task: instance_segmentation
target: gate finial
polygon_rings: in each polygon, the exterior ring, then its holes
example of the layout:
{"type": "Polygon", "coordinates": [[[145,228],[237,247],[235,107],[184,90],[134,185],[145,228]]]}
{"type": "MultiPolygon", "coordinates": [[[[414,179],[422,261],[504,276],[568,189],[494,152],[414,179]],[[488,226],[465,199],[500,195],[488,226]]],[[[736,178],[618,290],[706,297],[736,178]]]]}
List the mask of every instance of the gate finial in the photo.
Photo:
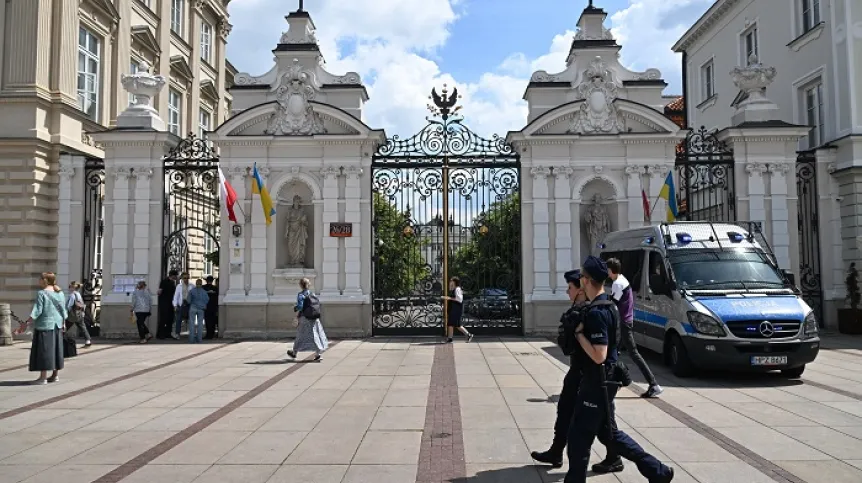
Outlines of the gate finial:
{"type": "Polygon", "coordinates": [[[458,112],[462,106],[456,106],[461,96],[459,95],[456,87],[455,86],[450,94],[448,90],[447,84],[443,84],[443,88],[440,95],[437,93],[436,88],[432,88],[430,99],[433,101],[433,105],[428,103],[427,107],[432,114],[440,116],[444,121],[447,120],[450,115],[458,112]]]}

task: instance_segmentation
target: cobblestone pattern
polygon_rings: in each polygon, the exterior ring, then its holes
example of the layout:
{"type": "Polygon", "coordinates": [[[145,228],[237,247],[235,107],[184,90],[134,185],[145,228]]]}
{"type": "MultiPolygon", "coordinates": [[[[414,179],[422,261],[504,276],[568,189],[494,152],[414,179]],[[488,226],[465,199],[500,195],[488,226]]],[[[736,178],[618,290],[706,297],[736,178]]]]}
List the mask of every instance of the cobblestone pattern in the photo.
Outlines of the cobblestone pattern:
{"type": "Polygon", "coordinates": [[[460,407],[453,344],[442,344],[435,349],[426,413],[426,418],[421,443],[416,483],[439,483],[457,481],[466,476],[466,469],[460,407]]]}

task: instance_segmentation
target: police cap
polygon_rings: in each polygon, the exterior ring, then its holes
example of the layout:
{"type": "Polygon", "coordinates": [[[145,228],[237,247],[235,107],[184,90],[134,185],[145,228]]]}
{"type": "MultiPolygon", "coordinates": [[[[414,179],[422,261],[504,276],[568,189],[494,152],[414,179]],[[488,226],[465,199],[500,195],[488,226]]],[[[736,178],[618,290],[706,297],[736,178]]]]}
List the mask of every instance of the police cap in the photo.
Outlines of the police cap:
{"type": "Polygon", "coordinates": [[[603,283],[608,279],[608,268],[606,262],[599,258],[594,256],[588,256],[583,264],[583,270],[590,278],[598,282],[603,283]]]}
{"type": "Polygon", "coordinates": [[[581,269],[576,269],[564,273],[564,278],[567,283],[571,283],[577,287],[580,287],[581,273],[581,269]]]}

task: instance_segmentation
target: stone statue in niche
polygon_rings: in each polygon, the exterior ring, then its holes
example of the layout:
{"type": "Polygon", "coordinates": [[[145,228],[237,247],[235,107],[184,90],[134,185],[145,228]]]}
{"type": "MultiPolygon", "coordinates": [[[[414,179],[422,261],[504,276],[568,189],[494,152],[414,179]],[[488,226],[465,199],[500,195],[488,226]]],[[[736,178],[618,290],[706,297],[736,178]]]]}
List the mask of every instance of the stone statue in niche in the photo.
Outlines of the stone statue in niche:
{"type": "Polygon", "coordinates": [[[305,267],[306,250],[308,235],[308,221],[307,216],[303,207],[301,197],[297,195],[293,197],[293,203],[287,212],[285,236],[287,244],[287,267],[305,267]]]}
{"type": "Polygon", "coordinates": [[[579,98],[584,100],[571,122],[568,132],[579,134],[616,134],[625,130],[624,119],[613,104],[617,97],[617,87],[613,80],[613,73],[609,70],[600,57],[596,57],[583,73],[581,82],[576,88],[579,98]]]}
{"type": "Polygon", "coordinates": [[[590,244],[590,250],[593,250],[601,241],[605,235],[611,231],[611,226],[609,213],[603,203],[603,199],[601,195],[597,194],[593,197],[592,205],[589,206],[585,213],[585,221],[590,244]]]}
{"type": "Polygon", "coordinates": [[[313,74],[303,69],[297,58],[294,63],[281,78],[279,86],[276,91],[276,99],[278,106],[270,119],[265,134],[278,135],[313,135],[326,133],[322,119],[310,103],[316,96],[313,74]]]}

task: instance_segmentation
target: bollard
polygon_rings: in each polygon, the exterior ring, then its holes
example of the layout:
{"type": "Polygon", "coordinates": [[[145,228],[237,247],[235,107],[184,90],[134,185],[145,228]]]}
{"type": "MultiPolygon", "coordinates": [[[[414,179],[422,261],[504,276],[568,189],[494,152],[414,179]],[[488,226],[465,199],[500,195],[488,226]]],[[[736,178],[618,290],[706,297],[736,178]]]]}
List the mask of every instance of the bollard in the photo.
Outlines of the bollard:
{"type": "Polygon", "coordinates": [[[9,345],[13,345],[12,325],[11,306],[8,304],[0,304],[0,346],[9,345]]]}

